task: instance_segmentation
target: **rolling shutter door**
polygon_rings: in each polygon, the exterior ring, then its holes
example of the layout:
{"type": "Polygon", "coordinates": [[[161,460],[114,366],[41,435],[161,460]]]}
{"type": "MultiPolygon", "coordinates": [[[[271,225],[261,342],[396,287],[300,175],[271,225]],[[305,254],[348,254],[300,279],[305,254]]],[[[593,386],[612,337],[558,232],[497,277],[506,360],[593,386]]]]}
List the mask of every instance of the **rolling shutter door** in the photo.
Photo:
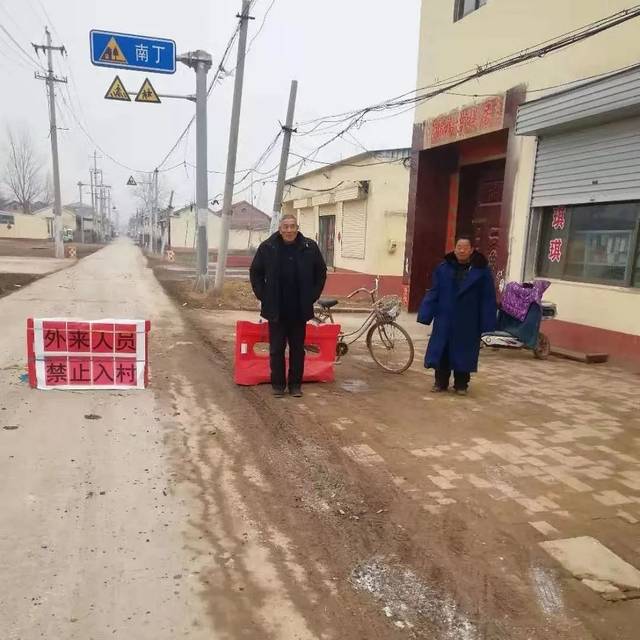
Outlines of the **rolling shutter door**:
{"type": "Polygon", "coordinates": [[[342,241],[341,254],[343,258],[347,258],[364,259],[365,255],[366,233],[366,224],[367,220],[365,200],[358,200],[344,202],[343,207],[342,232],[342,241]]]}
{"type": "Polygon", "coordinates": [[[633,118],[574,131],[540,137],[538,147],[533,188],[532,206],[539,207],[598,202],[609,202],[640,199],[640,118],[633,118]]]}

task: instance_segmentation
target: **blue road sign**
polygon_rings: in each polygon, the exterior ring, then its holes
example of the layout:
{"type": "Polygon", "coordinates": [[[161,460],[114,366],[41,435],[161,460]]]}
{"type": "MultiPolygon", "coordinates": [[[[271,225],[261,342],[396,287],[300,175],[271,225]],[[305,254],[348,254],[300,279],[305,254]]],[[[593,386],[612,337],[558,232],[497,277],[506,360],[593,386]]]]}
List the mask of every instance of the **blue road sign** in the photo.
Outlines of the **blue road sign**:
{"type": "Polygon", "coordinates": [[[176,70],[176,46],[173,40],[102,31],[93,30],[90,32],[91,60],[94,65],[140,71],[173,74],[176,70]]]}

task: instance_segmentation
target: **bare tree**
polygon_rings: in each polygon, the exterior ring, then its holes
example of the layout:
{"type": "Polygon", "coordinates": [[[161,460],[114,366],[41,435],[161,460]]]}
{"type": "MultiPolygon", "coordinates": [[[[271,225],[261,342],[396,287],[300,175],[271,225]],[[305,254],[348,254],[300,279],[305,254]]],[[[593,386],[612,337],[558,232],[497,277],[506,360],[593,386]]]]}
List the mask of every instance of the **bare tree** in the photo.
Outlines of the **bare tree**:
{"type": "MultiPolygon", "coordinates": [[[[134,191],[134,196],[141,204],[145,211],[149,211],[153,208],[154,201],[153,174],[139,174],[137,177],[137,185],[134,191]]],[[[164,177],[160,175],[158,183],[158,208],[163,209],[168,201],[170,190],[164,177]]]]}
{"type": "Polygon", "coordinates": [[[35,149],[31,136],[25,128],[17,132],[8,126],[7,131],[7,156],[3,180],[7,188],[19,204],[24,213],[30,213],[33,204],[43,192],[44,184],[42,178],[42,162],[35,149]]]}
{"type": "Polygon", "coordinates": [[[51,172],[48,172],[44,184],[42,192],[42,199],[47,205],[51,205],[54,200],[54,193],[53,182],[51,172]]]}

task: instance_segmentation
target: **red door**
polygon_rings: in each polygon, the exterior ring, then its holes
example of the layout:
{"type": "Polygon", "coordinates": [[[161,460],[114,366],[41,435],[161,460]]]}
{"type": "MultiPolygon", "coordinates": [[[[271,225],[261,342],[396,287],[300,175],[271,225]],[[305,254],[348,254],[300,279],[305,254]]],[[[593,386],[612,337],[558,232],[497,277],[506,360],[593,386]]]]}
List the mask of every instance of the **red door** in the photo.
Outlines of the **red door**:
{"type": "Polygon", "coordinates": [[[495,273],[498,255],[498,245],[501,233],[500,222],[503,186],[505,180],[486,175],[485,179],[481,179],[478,184],[477,202],[472,221],[476,246],[487,258],[492,269],[495,273]]]}
{"type": "Polygon", "coordinates": [[[504,160],[466,166],[461,169],[460,174],[459,201],[457,227],[457,232],[469,234],[473,236],[476,248],[486,256],[494,273],[498,262],[498,250],[501,233],[507,233],[500,226],[505,164],[504,160]]]}

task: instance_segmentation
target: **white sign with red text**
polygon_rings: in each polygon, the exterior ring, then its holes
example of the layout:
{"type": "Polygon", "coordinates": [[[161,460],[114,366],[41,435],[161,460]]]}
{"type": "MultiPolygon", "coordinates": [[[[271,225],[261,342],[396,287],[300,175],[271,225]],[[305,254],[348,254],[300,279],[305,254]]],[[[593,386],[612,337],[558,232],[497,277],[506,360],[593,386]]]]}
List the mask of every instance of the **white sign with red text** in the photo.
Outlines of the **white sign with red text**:
{"type": "Polygon", "coordinates": [[[48,318],[44,319],[29,319],[27,325],[27,338],[29,366],[29,380],[32,387],[40,389],[87,389],[102,390],[143,389],[148,385],[148,337],[150,322],[143,320],[119,320],[111,319],[92,321],[72,319],[48,318]]]}

